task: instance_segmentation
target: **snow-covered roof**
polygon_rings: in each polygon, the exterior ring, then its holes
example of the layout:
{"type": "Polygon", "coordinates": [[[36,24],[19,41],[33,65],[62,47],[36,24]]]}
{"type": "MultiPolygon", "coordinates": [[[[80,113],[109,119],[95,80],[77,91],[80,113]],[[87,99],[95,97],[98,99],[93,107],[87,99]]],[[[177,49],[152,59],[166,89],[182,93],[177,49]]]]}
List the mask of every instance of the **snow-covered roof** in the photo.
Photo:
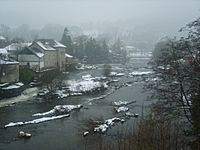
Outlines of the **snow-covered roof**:
{"type": "Polygon", "coordinates": [[[15,51],[23,48],[27,46],[29,46],[33,43],[13,43],[4,48],[8,51],[15,51]]]}
{"type": "Polygon", "coordinates": [[[19,64],[19,62],[7,60],[4,60],[0,58],[0,64],[19,64]]]}
{"type": "Polygon", "coordinates": [[[35,55],[40,58],[42,58],[44,55],[43,51],[42,53],[38,48],[32,47],[34,48],[30,47],[25,47],[19,54],[23,55],[26,54],[30,54],[28,55],[32,54],[35,55]]]}
{"type": "Polygon", "coordinates": [[[54,39],[55,45],[52,47],[56,47],[54,48],[58,47],[62,48],[66,48],[66,46],[55,40],[54,39]]]}
{"type": "Polygon", "coordinates": [[[0,54],[8,54],[7,50],[4,48],[2,49],[0,49],[0,54]]]}
{"type": "Polygon", "coordinates": [[[0,40],[6,40],[6,38],[2,36],[0,36],[0,40]]]}
{"type": "Polygon", "coordinates": [[[37,57],[42,58],[44,55],[44,53],[39,52],[35,52],[36,56],[39,56],[37,57]]]}
{"type": "Polygon", "coordinates": [[[47,50],[56,50],[56,49],[50,46],[48,45],[50,44],[46,43],[45,44],[39,41],[36,42],[42,49],[47,50]]]}
{"type": "Polygon", "coordinates": [[[56,48],[66,48],[66,46],[57,41],[53,39],[39,39],[35,41],[42,49],[47,50],[56,50],[56,48]]]}
{"type": "Polygon", "coordinates": [[[74,57],[70,55],[66,53],[65,53],[65,58],[72,58],[74,57]]]}

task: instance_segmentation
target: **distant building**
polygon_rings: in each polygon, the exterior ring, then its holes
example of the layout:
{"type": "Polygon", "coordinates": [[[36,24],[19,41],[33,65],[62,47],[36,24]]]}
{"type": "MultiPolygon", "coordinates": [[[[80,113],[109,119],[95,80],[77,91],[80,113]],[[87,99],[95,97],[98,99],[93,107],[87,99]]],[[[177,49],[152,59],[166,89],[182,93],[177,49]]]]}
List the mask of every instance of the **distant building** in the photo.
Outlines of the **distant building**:
{"type": "Polygon", "coordinates": [[[142,50],[133,46],[126,46],[127,57],[140,58],[150,58],[152,54],[152,52],[148,51],[142,50]]]}
{"type": "Polygon", "coordinates": [[[68,69],[72,69],[76,67],[75,66],[78,64],[78,59],[66,53],[65,54],[66,67],[67,71],[68,69]]]}
{"type": "Polygon", "coordinates": [[[8,45],[8,42],[6,38],[2,36],[0,36],[0,48],[3,48],[8,45]]]}
{"type": "Polygon", "coordinates": [[[9,57],[15,60],[18,60],[18,54],[23,48],[31,45],[33,43],[13,43],[5,47],[6,51],[7,50],[9,57]]]}
{"type": "Polygon", "coordinates": [[[25,66],[23,65],[30,66],[28,67],[35,71],[40,71],[48,69],[57,68],[61,71],[65,71],[65,66],[68,66],[68,64],[74,64],[76,59],[72,58],[74,57],[65,53],[66,46],[55,40],[51,39],[37,39],[39,40],[35,40],[30,46],[26,47],[23,48],[18,54],[18,59],[21,65],[25,66]]]}
{"type": "Polygon", "coordinates": [[[6,49],[4,48],[0,48],[0,55],[3,56],[8,56],[8,53],[6,49]]]}
{"type": "Polygon", "coordinates": [[[10,61],[8,58],[1,55],[0,58],[0,83],[7,83],[18,82],[19,80],[19,63],[15,61],[10,61]]]}

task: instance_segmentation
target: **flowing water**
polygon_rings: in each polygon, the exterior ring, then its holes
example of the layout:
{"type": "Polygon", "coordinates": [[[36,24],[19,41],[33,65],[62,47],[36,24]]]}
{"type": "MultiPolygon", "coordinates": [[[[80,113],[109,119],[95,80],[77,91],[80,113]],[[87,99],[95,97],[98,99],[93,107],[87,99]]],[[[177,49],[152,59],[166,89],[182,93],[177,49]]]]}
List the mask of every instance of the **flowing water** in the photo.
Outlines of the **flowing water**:
{"type": "MultiPolygon", "coordinates": [[[[142,111],[149,107],[150,101],[147,100],[148,92],[144,92],[143,86],[145,82],[144,80],[144,76],[130,76],[129,73],[136,71],[149,71],[147,63],[149,59],[131,59],[130,62],[125,65],[120,65],[112,64],[112,71],[123,73],[125,73],[125,75],[118,77],[113,77],[111,78],[119,81],[110,84],[107,90],[96,93],[77,96],[72,96],[61,99],[39,99],[35,97],[32,98],[27,101],[20,101],[20,97],[17,98],[18,103],[11,105],[0,107],[0,150],[12,150],[16,149],[23,150],[56,150],[71,149],[75,150],[88,149],[94,149],[99,140],[98,136],[92,134],[85,137],[82,135],[85,130],[87,120],[91,119],[96,120],[103,119],[107,119],[115,117],[120,117],[124,115],[123,113],[116,113],[113,104],[114,101],[136,101],[136,103],[132,103],[126,107],[130,109],[129,111],[133,113],[137,113],[141,114],[142,111]],[[84,108],[70,113],[70,117],[49,121],[37,124],[32,124],[21,126],[17,126],[6,128],[3,127],[10,122],[29,121],[38,118],[31,116],[36,113],[49,111],[57,105],[67,105],[71,104],[76,105],[78,104],[82,104],[84,108]],[[29,139],[21,139],[17,137],[18,133],[20,130],[28,132],[33,136],[29,139]]],[[[89,70],[83,70],[72,72],[66,75],[66,79],[62,82],[79,79],[84,75],[91,74],[93,77],[102,76],[103,72],[103,65],[98,65],[97,69],[89,70]]],[[[109,129],[104,135],[105,138],[115,134],[117,130],[125,129],[128,126],[132,126],[137,119],[135,118],[129,118],[124,124],[119,123],[115,126],[109,129]]],[[[149,75],[145,75],[146,78],[149,75]]]]}

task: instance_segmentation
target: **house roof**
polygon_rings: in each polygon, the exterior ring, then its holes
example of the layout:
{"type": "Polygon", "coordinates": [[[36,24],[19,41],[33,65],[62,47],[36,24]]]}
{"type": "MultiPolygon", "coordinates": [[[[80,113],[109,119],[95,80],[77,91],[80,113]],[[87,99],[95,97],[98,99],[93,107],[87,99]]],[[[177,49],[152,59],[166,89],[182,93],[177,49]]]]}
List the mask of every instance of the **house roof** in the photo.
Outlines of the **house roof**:
{"type": "Polygon", "coordinates": [[[44,50],[56,50],[56,49],[50,46],[48,45],[50,44],[40,42],[40,41],[35,42],[44,50]]]}
{"type": "Polygon", "coordinates": [[[19,62],[10,60],[8,59],[10,58],[1,56],[0,59],[0,65],[3,64],[19,64],[19,62]]]}
{"type": "Polygon", "coordinates": [[[27,46],[29,46],[33,43],[13,43],[4,48],[8,51],[16,51],[23,48],[27,46]]]}
{"type": "Polygon", "coordinates": [[[65,48],[66,48],[66,46],[55,40],[54,39],[55,44],[54,47],[65,48]]]}
{"type": "Polygon", "coordinates": [[[74,57],[70,55],[66,53],[65,53],[65,58],[72,58],[74,57]]]}
{"type": "Polygon", "coordinates": [[[66,46],[65,46],[59,42],[53,39],[39,39],[35,41],[42,49],[47,50],[56,50],[56,48],[66,48],[66,46]]]}
{"type": "Polygon", "coordinates": [[[5,54],[3,55],[8,54],[7,50],[5,48],[1,49],[0,47],[0,54],[5,54]]]}
{"type": "Polygon", "coordinates": [[[30,55],[31,54],[36,56],[40,58],[42,58],[44,56],[44,52],[43,54],[39,49],[36,48],[26,47],[18,54],[25,54],[30,55]]]}
{"type": "Polygon", "coordinates": [[[28,47],[32,50],[32,51],[37,57],[42,58],[44,55],[45,54],[38,49],[33,47],[33,48],[28,47]]]}
{"type": "Polygon", "coordinates": [[[0,40],[6,40],[6,38],[2,36],[0,36],[0,40]]]}

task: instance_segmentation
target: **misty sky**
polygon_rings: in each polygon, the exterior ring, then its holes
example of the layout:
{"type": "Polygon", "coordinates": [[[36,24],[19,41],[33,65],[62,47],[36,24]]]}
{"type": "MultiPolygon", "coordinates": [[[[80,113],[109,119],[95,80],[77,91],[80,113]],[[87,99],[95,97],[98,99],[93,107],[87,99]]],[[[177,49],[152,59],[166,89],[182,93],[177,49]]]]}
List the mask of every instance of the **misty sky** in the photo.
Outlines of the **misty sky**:
{"type": "Polygon", "coordinates": [[[200,0],[0,0],[0,24],[6,24],[10,26],[17,26],[23,24],[27,24],[33,27],[41,27],[47,24],[75,25],[79,25],[85,23],[115,22],[121,21],[133,24],[139,24],[143,25],[148,24],[174,24],[178,26],[182,26],[200,16],[200,0]]]}

